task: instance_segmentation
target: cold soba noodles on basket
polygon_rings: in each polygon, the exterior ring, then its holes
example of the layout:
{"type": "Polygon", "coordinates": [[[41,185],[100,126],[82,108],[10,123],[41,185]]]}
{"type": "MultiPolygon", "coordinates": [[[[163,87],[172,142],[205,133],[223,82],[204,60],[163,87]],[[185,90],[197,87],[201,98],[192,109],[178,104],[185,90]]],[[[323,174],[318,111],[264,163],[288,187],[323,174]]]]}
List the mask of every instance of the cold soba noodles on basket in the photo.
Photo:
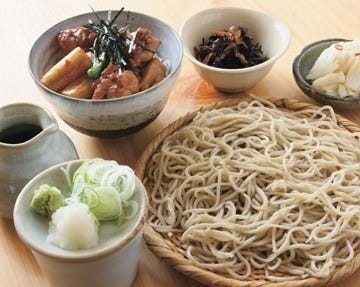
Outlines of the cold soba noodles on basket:
{"type": "MultiPolygon", "coordinates": [[[[148,232],[147,237],[160,245],[158,253],[168,248],[170,252],[179,253],[185,261],[177,256],[168,256],[179,269],[186,263],[201,269],[193,272],[193,276],[210,285],[217,280],[229,278],[244,281],[276,282],[326,278],[337,268],[351,261],[358,252],[360,219],[360,171],[359,167],[360,151],[359,135],[346,130],[337,123],[337,118],[330,107],[317,107],[308,105],[306,109],[293,111],[279,108],[273,103],[254,99],[248,102],[241,102],[230,106],[224,105],[199,111],[172,130],[145,160],[144,181],[150,196],[150,211],[148,222],[155,232],[148,232]],[[203,270],[222,275],[213,280],[205,279],[214,273],[200,274],[203,270]]],[[[226,283],[222,286],[233,286],[226,283]]]]}

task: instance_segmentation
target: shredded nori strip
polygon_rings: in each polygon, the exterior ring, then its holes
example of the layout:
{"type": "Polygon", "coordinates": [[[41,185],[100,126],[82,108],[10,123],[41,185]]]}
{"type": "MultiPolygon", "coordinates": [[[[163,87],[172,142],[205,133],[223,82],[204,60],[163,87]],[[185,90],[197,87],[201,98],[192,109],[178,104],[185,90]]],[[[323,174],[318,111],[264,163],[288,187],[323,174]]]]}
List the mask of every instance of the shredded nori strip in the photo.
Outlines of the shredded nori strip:
{"type": "Polygon", "coordinates": [[[247,34],[247,29],[240,26],[231,26],[228,30],[218,31],[213,33],[206,42],[204,38],[202,39],[202,43],[194,48],[195,56],[198,60],[210,66],[229,69],[234,69],[250,67],[261,63],[269,59],[263,53],[260,43],[254,43],[253,38],[247,34]]]}
{"type": "MultiPolygon", "coordinates": [[[[93,11],[99,23],[95,23],[89,20],[89,23],[85,27],[89,28],[96,32],[97,36],[90,50],[94,55],[94,64],[93,69],[98,69],[100,66],[100,72],[106,67],[109,62],[111,62],[116,65],[120,70],[130,66],[129,37],[129,28],[133,18],[129,12],[127,12],[125,22],[119,29],[115,23],[115,22],[124,10],[122,7],[110,21],[105,20],[100,18],[94,10],[93,11]]],[[[96,72],[96,78],[101,74],[96,72]]]]}

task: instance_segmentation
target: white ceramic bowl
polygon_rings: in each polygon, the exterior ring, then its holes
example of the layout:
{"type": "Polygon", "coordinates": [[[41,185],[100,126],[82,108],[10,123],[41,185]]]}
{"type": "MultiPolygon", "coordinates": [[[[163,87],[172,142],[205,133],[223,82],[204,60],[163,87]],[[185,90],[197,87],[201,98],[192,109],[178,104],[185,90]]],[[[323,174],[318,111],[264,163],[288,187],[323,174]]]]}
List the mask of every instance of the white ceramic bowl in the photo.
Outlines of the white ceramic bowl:
{"type": "MultiPolygon", "coordinates": [[[[121,136],[136,132],[154,120],[160,113],[164,107],[173,85],[179,74],[183,53],[181,40],[175,30],[165,23],[157,19],[147,15],[135,12],[130,12],[134,18],[129,29],[134,30],[139,26],[149,28],[162,42],[158,52],[159,56],[168,64],[168,73],[165,79],[148,89],[136,94],[119,98],[96,101],[85,99],[77,99],[64,96],[45,87],[40,80],[44,73],[59,60],[59,50],[56,41],[56,36],[61,30],[87,24],[89,19],[97,21],[92,12],[67,19],[53,26],[43,33],[35,42],[30,52],[29,59],[30,74],[42,93],[63,120],[72,127],[81,132],[93,136],[108,137],[121,136]]],[[[97,11],[96,13],[103,19],[107,19],[108,11],[97,11]]],[[[127,13],[122,13],[115,23],[124,23],[127,13]]],[[[117,12],[112,10],[112,15],[117,12]]]]}
{"type": "Polygon", "coordinates": [[[290,44],[291,36],[289,30],[285,24],[279,20],[258,11],[235,7],[221,7],[219,8],[213,8],[201,11],[189,17],[183,25],[181,31],[181,35],[184,47],[184,53],[188,60],[190,60],[202,78],[211,84],[219,91],[232,93],[244,91],[255,85],[268,74],[274,64],[285,52],[290,44]],[[214,30],[228,29],[231,26],[241,26],[248,29],[248,35],[252,37],[255,43],[259,43],[262,47],[263,52],[269,59],[262,63],[251,67],[239,69],[225,69],[212,67],[202,63],[195,58],[194,53],[194,47],[202,43],[202,39],[208,39],[211,34],[214,30]]]}
{"type": "Polygon", "coordinates": [[[53,245],[46,240],[48,232],[48,219],[37,214],[29,207],[34,192],[40,185],[45,183],[56,186],[61,190],[69,190],[68,183],[62,168],[69,166],[71,172],[75,171],[84,160],[75,160],[56,165],[40,173],[27,183],[16,200],[13,217],[16,230],[20,238],[31,250],[40,267],[50,283],[51,287],[109,287],[118,286],[127,287],[131,286],[136,274],[142,237],[142,230],[147,202],[147,198],[145,188],[137,178],[134,199],[140,204],[135,216],[120,226],[110,222],[101,223],[99,233],[99,242],[96,247],[75,251],[65,250],[53,245]]]}

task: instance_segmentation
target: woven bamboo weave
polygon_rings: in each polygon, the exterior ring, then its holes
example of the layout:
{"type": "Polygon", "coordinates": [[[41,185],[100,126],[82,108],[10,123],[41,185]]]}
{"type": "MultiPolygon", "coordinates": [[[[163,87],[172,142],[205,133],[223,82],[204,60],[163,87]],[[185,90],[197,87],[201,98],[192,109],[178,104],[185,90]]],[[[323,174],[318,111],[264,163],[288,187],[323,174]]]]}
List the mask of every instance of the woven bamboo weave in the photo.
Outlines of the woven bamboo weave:
{"type": "MultiPolygon", "coordinates": [[[[150,225],[145,223],[144,232],[144,237],[147,244],[152,251],[158,256],[163,259],[179,271],[189,277],[209,286],[226,287],[284,287],[327,286],[351,275],[360,267],[360,251],[358,250],[352,261],[336,269],[326,278],[311,278],[306,279],[281,282],[277,281],[270,281],[256,275],[252,275],[245,281],[240,281],[221,274],[217,274],[207,270],[202,269],[196,266],[179,252],[178,242],[177,238],[171,240],[154,230],[150,225]]],[[[159,133],[147,147],[138,161],[135,170],[137,175],[141,180],[145,177],[147,163],[151,157],[157,150],[165,138],[183,126],[190,122],[199,111],[209,110],[237,104],[240,101],[251,101],[253,96],[246,96],[239,99],[231,99],[211,105],[203,107],[197,111],[192,112],[185,115],[169,125],[159,133]]],[[[268,97],[263,99],[271,102],[279,108],[296,111],[317,107],[312,104],[285,98],[268,97]]],[[[339,115],[335,115],[339,125],[352,132],[360,132],[360,127],[354,123],[339,115]]]]}

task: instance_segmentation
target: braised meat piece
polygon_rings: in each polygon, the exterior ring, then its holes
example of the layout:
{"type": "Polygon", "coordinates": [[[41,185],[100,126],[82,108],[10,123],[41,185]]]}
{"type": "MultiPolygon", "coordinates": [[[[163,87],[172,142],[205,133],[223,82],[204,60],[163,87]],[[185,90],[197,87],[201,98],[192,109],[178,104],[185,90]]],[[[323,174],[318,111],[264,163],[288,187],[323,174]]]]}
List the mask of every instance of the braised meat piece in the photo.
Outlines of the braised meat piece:
{"type": "Polygon", "coordinates": [[[92,99],[116,98],[133,94],[139,92],[139,81],[135,74],[130,70],[126,70],[120,73],[119,70],[114,64],[110,63],[105,69],[102,73],[100,78],[94,83],[95,90],[92,96],[92,99]]]}
{"type": "Polygon", "coordinates": [[[58,44],[61,50],[64,54],[67,54],[74,49],[74,48],[79,47],[86,51],[88,51],[91,46],[92,46],[97,34],[92,30],[88,28],[80,26],[75,28],[67,29],[63,30],[59,33],[57,38],[58,44]]]}
{"type": "Polygon", "coordinates": [[[130,54],[130,60],[132,67],[136,68],[144,66],[147,63],[153,58],[159,47],[161,43],[161,40],[153,35],[149,29],[141,27],[137,29],[134,44],[134,48],[130,54]]]}

